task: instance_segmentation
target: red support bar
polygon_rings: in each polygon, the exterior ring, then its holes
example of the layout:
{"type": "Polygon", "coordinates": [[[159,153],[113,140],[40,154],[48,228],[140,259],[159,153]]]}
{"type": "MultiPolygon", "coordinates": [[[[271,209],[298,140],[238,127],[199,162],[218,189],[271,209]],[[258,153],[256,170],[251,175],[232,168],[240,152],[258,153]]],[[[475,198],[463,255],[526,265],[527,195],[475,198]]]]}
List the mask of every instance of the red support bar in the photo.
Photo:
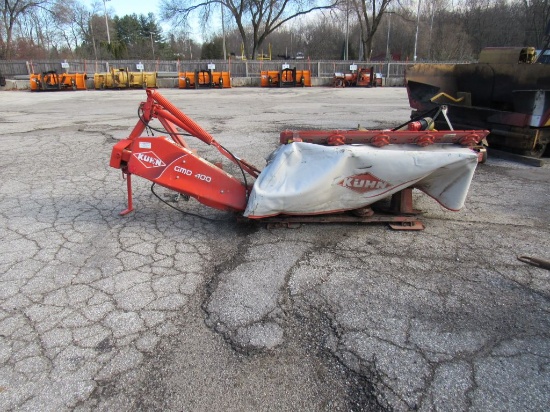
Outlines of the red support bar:
{"type": "Polygon", "coordinates": [[[255,178],[257,178],[261,171],[254,166],[239,158],[235,158],[224,148],[215,140],[212,145],[217,148],[220,153],[247,172],[249,174],[255,178]]]}
{"type": "Polygon", "coordinates": [[[210,145],[214,139],[212,136],[203,129],[196,123],[182,112],[175,106],[157,91],[153,89],[147,89],[148,100],[151,99],[155,101],[162,106],[183,124],[185,124],[190,130],[194,130],[192,134],[207,144],[210,145]]]}
{"type": "Polygon", "coordinates": [[[158,119],[166,130],[170,136],[175,141],[183,147],[190,149],[189,145],[188,144],[176,127],[177,125],[172,122],[168,119],[167,119],[160,117],[158,119]]]}
{"type": "Polygon", "coordinates": [[[123,216],[133,211],[134,210],[133,205],[132,189],[131,178],[131,174],[129,173],[125,173],[123,170],[123,178],[125,174],[126,175],[127,187],[127,191],[128,205],[127,209],[124,210],[119,213],[119,215],[123,216]]]}
{"type": "Polygon", "coordinates": [[[479,143],[489,134],[489,130],[437,130],[439,131],[431,130],[418,131],[410,130],[399,130],[395,131],[389,130],[286,130],[280,133],[280,143],[285,144],[295,142],[304,142],[325,145],[362,144],[369,144],[380,147],[390,144],[416,144],[420,146],[426,146],[435,143],[455,143],[467,146],[472,146],[479,143]]]}

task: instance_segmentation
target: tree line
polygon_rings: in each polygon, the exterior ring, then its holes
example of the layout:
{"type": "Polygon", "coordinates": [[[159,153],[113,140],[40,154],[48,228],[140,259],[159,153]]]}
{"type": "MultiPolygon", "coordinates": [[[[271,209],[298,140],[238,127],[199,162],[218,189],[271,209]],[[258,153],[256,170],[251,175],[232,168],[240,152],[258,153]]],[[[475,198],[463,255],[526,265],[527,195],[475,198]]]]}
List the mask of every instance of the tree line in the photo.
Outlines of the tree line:
{"type": "Polygon", "coordinates": [[[106,7],[107,3],[98,1],[90,6],[79,0],[4,0],[0,5],[0,60],[30,59],[156,59],[169,60],[224,59],[230,56],[242,59],[268,58],[293,59],[299,53],[310,59],[370,61],[387,59],[415,61],[464,60],[475,59],[482,48],[490,46],[531,46],[542,48],[547,40],[546,31],[550,15],[550,2],[544,0],[279,0],[163,0],[159,13],[118,16],[106,7]],[[202,41],[197,41],[193,31],[200,26],[202,41]]]}

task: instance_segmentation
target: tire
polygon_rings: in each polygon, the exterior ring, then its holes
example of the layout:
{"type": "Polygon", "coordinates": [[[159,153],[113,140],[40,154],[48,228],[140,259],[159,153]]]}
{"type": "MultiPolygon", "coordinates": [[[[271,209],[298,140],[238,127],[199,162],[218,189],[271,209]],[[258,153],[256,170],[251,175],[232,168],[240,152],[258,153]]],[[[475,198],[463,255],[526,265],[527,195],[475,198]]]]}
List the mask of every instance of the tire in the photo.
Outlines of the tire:
{"type": "Polygon", "coordinates": [[[540,144],[539,142],[533,150],[527,152],[526,155],[531,157],[540,158],[544,155],[547,149],[547,144],[540,144]]]}

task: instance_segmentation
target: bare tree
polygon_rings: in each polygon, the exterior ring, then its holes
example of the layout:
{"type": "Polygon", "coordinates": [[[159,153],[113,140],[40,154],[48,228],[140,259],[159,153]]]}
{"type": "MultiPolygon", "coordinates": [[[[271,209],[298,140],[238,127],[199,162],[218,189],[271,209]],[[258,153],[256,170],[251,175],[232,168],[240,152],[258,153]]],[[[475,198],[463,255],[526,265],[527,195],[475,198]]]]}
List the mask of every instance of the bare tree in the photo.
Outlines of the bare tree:
{"type": "Polygon", "coordinates": [[[90,14],[82,4],[76,0],[65,0],[62,2],[58,3],[52,12],[51,16],[52,22],[51,27],[55,29],[57,34],[62,41],[59,45],[59,47],[68,49],[72,54],[80,45],[83,38],[81,20],[86,15],[89,19],[90,14]]]}
{"type": "Polygon", "coordinates": [[[19,28],[18,33],[23,37],[25,32],[32,30],[35,36],[28,35],[24,36],[35,43],[47,53],[51,58],[68,57],[72,57],[72,52],[79,39],[71,35],[70,16],[73,4],[71,0],[66,0],[66,3],[59,3],[50,9],[39,7],[33,8],[26,13],[18,21],[19,28]]]}
{"type": "Polygon", "coordinates": [[[413,56],[415,32],[416,14],[410,10],[402,7],[398,8],[392,6],[391,11],[385,12],[377,31],[373,38],[371,59],[383,60],[387,58],[394,60],[407,60],[413,56]]]}
{"type": "Polygon", "coordinates": [[[471,39],[471,43],[474,53],[477,54],[485,47],[494,46],[523,46],[525,39],[524,32],[528,29],[534,29],[527,25],[519,2],[508,2],[501,0],[465,0],[464,7],[461,18],[462,23],[471,39]]]}
{"type": "MultiPolygon", "coordinates": [[[[84,57],[89,57],[91,53],[96,60],[98,57],[98,53],[96,43],[94,36],[94,15],[97,19],[98,4],[94,4],[91,9],[81,3],[77,2],[71,11],[70,16],[70,22],[71,34],[74,33],[75,39],[79,38],[80,42],[75,45],[76,52],[84,57]]],[[[101,21],[101,28],[105,26],[104,21],[101,21]]]]}
{"type": "Polygon", "coordinates": [[[162,17],[177,24],[185,24],[190,15],[197,11],[201,13],[202,21],[206,24],[214,9],[220,7],[230,13],[239,32],[245,48],[245,54],[247,58],[255,58],[258,50],[268,35],[283,25],[296,17],[305,15],[317,10],[322,10],[334,8],[339,0],[323,0],[319,3],[314,0],[164,0],[161,4],[162,17]]]}
{"type": "Polygon", "coordinates": [[[434,43],[434,23],[438,24],[437,23],[443,19],[439,19],[445,12],[449,6],[448,4],[448,0],[427,0],[424,4],[424,13],[429,19],[429,31],[428,48],[427,55],[428,59],[432,59],[434,55],[433,47],[434,43]]]}
{"type": "MultiPolygon", "coordinates": [[[[329,59],[338,60],[343,58],[344,56],[349,57],[349,52],[350,46],[346,51],[346,32],[345,17],[343,22],[339,21],[332,16],[322,18],[304,25],[300,31],[304,33],[307,55],[313,59],[329,59]]],[[[356,55],[353,50],[350,56],[355,59],[356,55]]]]}
{"type": "Polygon", "coordinates": [[[35,8],[46,7],[52,0],[5,0],[0,3],[0,11],[2,19],[2,27],[0,31],[0,47],[1,45],[0,55],[8,60],[11,59],[13,36],[14,29],[19,18],[26,13],[35,8]]]}
{"type": "Polygon", "coordinates": [[[351,1],[354,9],[357,15],[360,26],[361,36],[361,40],[364,52],[364,60],[369,62],[372,52],[372,45],[374,37],[384,14],[389,6],[397,0],[345,0],[347,1],[351,1]]]}
{"type": "Polygon", "coordinates": [[[538,47],[543,47],[547,28],[550,21],[550,2],[547,0],[522,0],[522,5],[525,15],[525,20],[524,24],[525,30],[525,39],[524,43],[530,45],[538,47]]]}
{"type": "Polygon", "coordinates": [[[471,38],[465,30],[461,21],[455,17],[457,16],[450,12],[440,12],[430,27],[430,38],[429,55],[430,59],[443,61],[454,60],[471,60],[474,56],[470,42],[471,38]]]}

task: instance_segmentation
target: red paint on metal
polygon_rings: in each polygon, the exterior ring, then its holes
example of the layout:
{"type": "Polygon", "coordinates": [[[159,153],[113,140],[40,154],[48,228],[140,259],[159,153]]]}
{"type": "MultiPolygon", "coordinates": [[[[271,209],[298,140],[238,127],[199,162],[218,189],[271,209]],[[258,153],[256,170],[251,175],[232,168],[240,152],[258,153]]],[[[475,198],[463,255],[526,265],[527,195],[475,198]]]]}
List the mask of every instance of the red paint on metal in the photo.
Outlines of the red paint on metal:
{"type": "Polygon", "coordinates": [[[213,137],[155,90],[147,89],[147,101],[141,103],[141,117],[128,138],[117,143],[113,148],[109,166],[122,170],[127,179],[128,207],[120,214],[127,214],[133,210],[131,176],[135,174],[182,194],[194,197],[200,202],[216,209],[242,212],[246,207],[248,187],[238,179],[228,174],[219,167],[199,157],[194,150],[190,150],[178,127],[207,144],[215,147],[226,157],[252,176],[257,177],[260,171],[253,166],[234,157],[215,141],[213,137]],[[165,128],[170,137],[161,136],[153,137],[141,136],[147,124],[156,117],[165,128]]]}
{"type": "MultiPolygon", "coordinates": [[[[219,165],[210,163],[197,155],[195,150],[191,150],[178,128],[214,147],[224,156],[254,178],[260,174],[260,170],[243,160],[235,157],[224,148],[209,134],[155,90],[147,89],[147,102],[141,102],[141,116],[128,139],[121,140],[113,148],[110,161],[110,167],[121,169],[127,180],[127,195],[128,207],[120,213],[124,215],[133,211],[131,174],[135,174],[179,193],[193,197],[207,206],[222,210],[241,212],[246,209],[248,187],[238,179],[226,173],[219,165]],[[149,122],[157,118],[165,128],[168,136],[149,137],[141,135],[149,122]]],[[[319,144],[341,145],[346,144],[370,144],[380,147],[391,143],[406,144],[414,143],[423,146],[433,143],[457,143],[470,146],[482,140],[490,132],[486,131],[431,131],[405,130],[391,131],[387,130],[321,131],[287,131],[281,132],[280,140],[283,144],[300,141],[319,144]]],[[[412,205],[412,188],[406,188],[392,195],[390,215],[379,216],[364,212],[362,216],[350,216],[342,214],[326,215],[281,216],[270,218],[266,217],[259,220],[278,222],[394,222],[402,229],[417,230],[424,227],[411,216],[419,213],[412,205]]],[[[373,190],[388,190],[397,188],[369,173],[348,176],[337,184],[361,193],[366,193],[373,190]]]]}
{"type": "Polygon", "coordinates": [[[465,146],[471,146],[479,143],[489,134],[488,130],[406,130],[293,130],[285,130],[280,133],[280,144],[286,144],[299,141],[324,145],[333,145],[341,141],[345,142],[345,144],[369,144],[380,147],[390,144],[417,144],[421,146],[438,143],[450,143],[459,144],[465,146]]]}

